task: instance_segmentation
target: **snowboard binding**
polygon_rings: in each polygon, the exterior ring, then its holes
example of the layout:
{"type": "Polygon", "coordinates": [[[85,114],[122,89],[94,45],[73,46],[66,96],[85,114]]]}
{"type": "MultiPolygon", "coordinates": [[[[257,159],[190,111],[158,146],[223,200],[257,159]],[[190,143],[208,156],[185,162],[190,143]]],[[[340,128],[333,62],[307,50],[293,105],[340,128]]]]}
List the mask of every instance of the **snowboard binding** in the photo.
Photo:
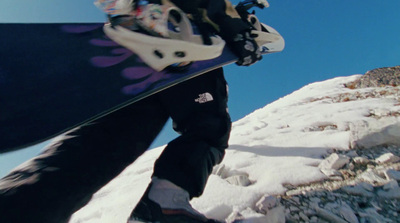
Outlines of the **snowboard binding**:
{"type": "Polygon", "coordinates": [[[251,32],[252,36],[254,36],[256,41],[259,46],[262,46],[269,43],[276,42],[283,39],[275,30],[268,30],[272,27],[267,26],[260,22],[254,11],[250,13],[248,11],[252,8],[256,7],[262,9],[269,7],[269,3],[265,0],[245,0],[238,3],[235,8],[238,13],[243,20],[248,22],[253,28],[251,32]]]}
{"type": "MultiPolygon", "coordinates": [[[[109,23],[105,24],[104,31],[108,37],[122,46],[134,52],[149,66],[158,71],[168,68],[174,71],[183,71],[189,67],[193,61],[209,60],[220,56],[225,46],[225,41],[217,35],[210,35],[201,31],[201,24],[197,24],[195,18],[194,21],[201,33],[194,33],[192,23],[184,12],[172,4],[167,3],[162,5],[149,3],[145,0],[97,0],[96,5],[109,15],[109,23]]],[[[266,0],[244,0],[237,5],[236,9],[243,20],[248,22],[254,28],[251,32],[259,46],[280,40],[282,37],[274,31],[270,32],[258,19],[254,13],[249,13],[248,10],[254,7],[263,8],[270,6],[266,0]]]]}
{"type": "Polygon", "coordinates": [[[141,59],[155,70],[160,71],[173,64],[184,64],[192,61],[196,61],[212,59],[220,56],[226,43],[218,36],[211,36],[211,45],[204,45],[202,35],[194,34],[191,23],[185,13],[175,6],[143,3],[139,3],[135,10],[129,15],[118,16],[110,18],[110,22],[105,25],[103,29],[107,36],[114,41],[138,54],[141,59]]]}

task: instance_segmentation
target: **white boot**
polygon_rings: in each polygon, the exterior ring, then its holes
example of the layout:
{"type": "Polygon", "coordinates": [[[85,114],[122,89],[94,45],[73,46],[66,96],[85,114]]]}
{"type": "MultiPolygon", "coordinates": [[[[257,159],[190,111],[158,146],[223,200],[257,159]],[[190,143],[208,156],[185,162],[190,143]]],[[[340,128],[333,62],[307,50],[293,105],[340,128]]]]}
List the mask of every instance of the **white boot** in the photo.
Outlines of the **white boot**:
{"type": "Polygon", "coordinates": [[[143,196],[132,212],[128,220],[128,223],[146,222],[173,223],[223,223],[212,219],[209,219],[192,207],[189,201],[189,193],[180,187],[167,180],[157,178],[153,178],[151,183],[143,196]]]}

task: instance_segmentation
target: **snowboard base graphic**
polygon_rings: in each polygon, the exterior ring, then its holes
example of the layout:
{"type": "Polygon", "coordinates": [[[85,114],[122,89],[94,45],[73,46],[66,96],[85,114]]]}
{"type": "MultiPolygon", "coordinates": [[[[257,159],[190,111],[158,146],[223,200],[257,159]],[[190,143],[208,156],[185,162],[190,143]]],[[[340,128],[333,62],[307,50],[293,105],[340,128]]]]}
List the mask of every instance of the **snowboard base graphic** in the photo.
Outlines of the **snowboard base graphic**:
{"type": "MultiPolygon", "coordinates": [[[[155,71],[142,62],[138,56],[107,38],[103,32],[103,23],[92,23],[84,24],[0,24],[0,153],[15,150],[41,142],[85,123],[96,119],[137,101],[188,79],[195,77],[213,69],[235,62],[238,58],[226,47],[220,57],[210,60],[194,62],[189,68],[179,72],[166,69],[159,72],[155,71]]],[[[262,54],[278,52],[284,49],[284,39],[267,44],[262,47],[262,54]]],[[[270,32],[277,33],[273,28],[267,27],[270,32]]]]}

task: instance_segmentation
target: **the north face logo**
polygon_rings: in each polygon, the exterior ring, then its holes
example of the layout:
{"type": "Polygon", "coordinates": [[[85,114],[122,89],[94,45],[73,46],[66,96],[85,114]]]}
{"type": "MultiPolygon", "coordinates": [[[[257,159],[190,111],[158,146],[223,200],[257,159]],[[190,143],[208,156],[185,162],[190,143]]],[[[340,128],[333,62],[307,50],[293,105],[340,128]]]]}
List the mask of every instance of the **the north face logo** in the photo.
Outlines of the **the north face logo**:
{"type": "Polygon", "coordinates": [[[206,92],[207,93],[199,94],[199,98],[195,99],[195,102],[197,102],[201,104],[204,103],[209,102],[214,100],[212,95],[210,93],[206,92]]]}

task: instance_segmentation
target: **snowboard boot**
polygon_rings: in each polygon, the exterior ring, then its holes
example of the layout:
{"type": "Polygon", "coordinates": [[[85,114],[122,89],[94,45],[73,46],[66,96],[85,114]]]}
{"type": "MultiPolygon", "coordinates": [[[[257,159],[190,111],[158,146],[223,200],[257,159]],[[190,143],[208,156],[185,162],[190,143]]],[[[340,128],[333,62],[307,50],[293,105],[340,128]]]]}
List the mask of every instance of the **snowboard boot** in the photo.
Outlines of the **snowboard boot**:
{"type": "Polygon", "coordinates": [[[132,212],[128,220],[128,223],[138,223],[142,222],[151,223],[223,223],[218,221],[209,219],[194,209],[189,202],[189,193],[171,182],[163,179],[153,178],[153,179],[143,196],[132,212]]]}

